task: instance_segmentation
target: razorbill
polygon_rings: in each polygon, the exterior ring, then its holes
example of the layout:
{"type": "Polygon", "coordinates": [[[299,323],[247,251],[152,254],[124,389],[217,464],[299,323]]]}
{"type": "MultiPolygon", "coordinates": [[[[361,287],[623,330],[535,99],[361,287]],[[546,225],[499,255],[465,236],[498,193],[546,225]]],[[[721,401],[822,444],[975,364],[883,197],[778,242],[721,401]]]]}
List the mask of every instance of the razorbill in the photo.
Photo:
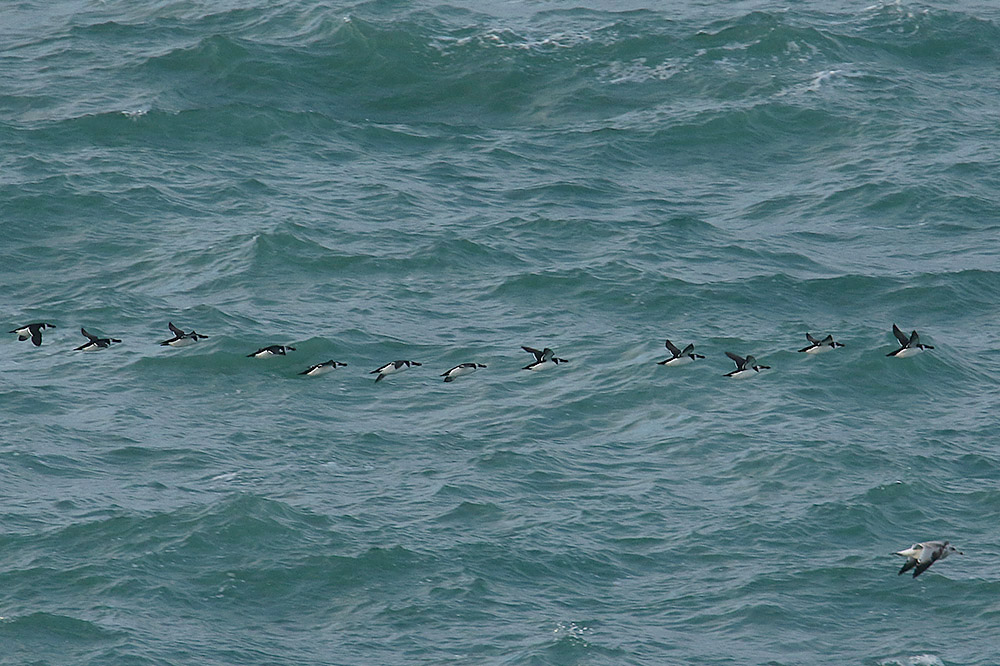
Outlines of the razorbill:
{"type": "Polygon", "coordinates": [[[57,328],[53,324],[38,322],[40,323],[32,323],[10,331],[10,333],[17,334],[18,340],[23,341],[30,338],[34,346],[40,346],[42,341],[42,336],[41,331],[50,328],[57,328]]]}
{"type": "Polygon", "coordinates": [[[568,362],[567,360],[555,357],[552,349],[546,347],[544,350],[539,350],[526,346],[522,346],[522,349],[534,355],[535,361],[523,368],[524,370],[540,371],[559,364],[568,362]]]}
{"type": "Polygon", "coordinates": [[[887,356],[899,358],[904,358],[918,354],[927,349],[935,349],[930,345],[924,345],[919,342],[919,334],[914,330],[908,338],[894,323],[893,326],[893,333],[901,345],[899,349],[889,353],[887,356]]]}
{"type": "Polygon", "coordinates": [[[453,382],[457,377],[474,372],[479,368],[486,368],[486,365],[475,363],[462,363],[452,368],[441,375],[444,379],[444,382],[453,382]]]}
{"type": "Polygon", "coordinates": [[[282,345],[272,345],[267,347],[262,348],[251,354],[247,355],[247,357],[261,358],[266,358],[277,355],[286,355],[286,351],[295,351],[294,347],[282,345]]]}
{"type": "Polygon", "coordinates": [[[109,347],[114,343],[120,343],[121,339],[107,338],[100,338],[89,333],[81,326],[81,334],[88,338],[88,342],[76,348],[75,351],[91,351],[109,347]]]}
{"type": "Polygon", "coordinates": [[[378,375],[375,380],[376,383],[387,375],[399,372],[407,369],[413,366],[421,366],[421,363],[407,360],[398,360],[388,363],[370,372],[369,374],[376,374],[378,375]]]}
{"type": "Polygon", "coordinates": [[[726,351],[726,355],[736,363],[738,369],[725,374],[726,377],[739,378],[746,378],[751,376],[763,369],[770,369],[770,366],[757,365],[756,360],[752,355],[744,358],[730,352],[726,351]]]}
{"type": "Polygon", "coordinates": [[[694,343],[688,344],[683,350],[679,349],[669,339],[665,340],[665,348],[672,353],[672,357],[656,363],[660,365],[674,366],[685,365],[697,359],[704,359],[705,356],[694,353],[694,343]]]}
{"type": "Polygon", "coordinates": [[[832,335],[828,335],[821,340],[813,337],[810,333],[806,333],[806,337],[810,345],[797,351],[812,354],[817,354],[826,352],[836,348],[845,346],[841,343],[835,342],[832,335]]]}
{"type": "Polygon", "coordinates": [[[319,363],[298,374],[309,376],[319,376],[325,374],[334,370],[338,367],[344,367],[348,364],[338,362],[334,360],[330,360],[325,362],[319,363]]]}
{"type": "Polygon", "coordinates": [[[174,337],[170,339],[161,342],[160,346],[167,346],[180,347],[189,345],[194,343],[201,339],[207,338],[207,335],[198,334],[194,331],[187,333],[173,325],[172,322],[168,322],[168,328],[174,333],[174,337]]]}
{"type": "Polygon", "coordinates": [[[908,558],[898,573],[898,576],[915,567],[913,577],[915,578],[931,566],[934,562],[944,559],[952,552],[964,554],[947,541],[930,541],[926,542],[913,544],[910,548],[896,552],[895,554],[908,558]]]}

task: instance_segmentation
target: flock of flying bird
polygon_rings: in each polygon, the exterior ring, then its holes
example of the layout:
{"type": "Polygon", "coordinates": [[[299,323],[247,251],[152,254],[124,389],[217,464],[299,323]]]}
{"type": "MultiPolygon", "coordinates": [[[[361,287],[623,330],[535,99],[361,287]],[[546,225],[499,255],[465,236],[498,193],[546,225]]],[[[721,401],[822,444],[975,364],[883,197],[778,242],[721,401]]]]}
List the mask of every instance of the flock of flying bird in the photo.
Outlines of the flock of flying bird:
{"type": "MultiPolygon", "coordinates": [[[[886,355],[891,357],[905,358],[935,347],[920,343],[919,336],[915,330],[908,336],[893,323],[893,332],[901,347],[886,355]]],[[[754,356],[749,355],[744,358],[727,350],[726,354],[736,365],[736,369],[723,376],[737,378],[752,376],[771,367],[758,364],[754,356]]],[[[674,366],[683,365],[706,357],[694,352],[694,343],[680,349],[667,338],[664,345],[672,355],[657,365],[674,366]]],[[[551,348],[540,350],[526,346],[521,347],[534,356],[536,360],[522,369],[537,371],[549,368],[569,361],[557,357],[551,348]]],[[[41,346],[43,330],[57,328],[52,324],[38,321],[9,331],[22,341],[30,339],[35,346],[41,346]]],[[[167,327],[174,334],[172,338],[162,341],[159,345],[178,347],[187,346],[207,337],[194,331],[186,332],[169,322],[167,327]]],[[[834,340],[831,334],[820,340],[806,332],[806,338],[810,344],[798,352],[814,354],[830,351],[845,345],[834,340]]],[[[120,343],[121,339],[96,337],[81,326],[81,334],[89,340],[73,351],[92,351],[109,347],[113,344],[120,343]]],[[[377,375],[376,382],[388,375],[423,364],[408,360],[397,360],[388,363],[370,372],[377,375]]],[[[457,365],[441,375],[449,383],[458,377],[486,367],[482,364],[469,362],[457,365]]],[[[312,366],[299,374],[309,376],[318,376],[347,365],[332,359],[312,366]]],[[[260,359],[284,354],[296,348],[286,345],[269,345],[247,356],[260,359]]]]}
{"type": "MultiPolygon", "coordinates": [[[[913,578],[917,577],[935,562],[953,553],[963,554],[948,541],[926,541],[894,553],[907,558],[898,574],[914,569],[913,578]]],[[[901,346],[886,356],[905,358],[935,347],[920,343],[919,336],[915,330],[908,336],[893,323],[893,333],[901,346]]],[[[694,352],[694,344],[689,344],[682,349],[667,339],[664,344],[671,357],[658,362],[658,365],[671,366],[684,365],[706,357],[694,352]]],[[[726,351],[726,355],[736,364],[736,369],[723,376],[734,378],[751,377],[771,366],[759,365],[751,354],[745,357],[726,351]]],[[[544,370],[569,361],[556,357],[554,351],[547,347],[541,350],[526,346],[521,347],[536,359],[522,369],[535,371],[544,370]]],[[[9,331],[22,341],[30,339],[33,345],[40,346],[42,342],[42,330],[57,328],[52,324],[38,321],[9,331]]],[[[186,332],[171,323],[167,324],[174,337],[160,342],[161,346],[181,347],[190,345],[208,337],[194,331],[186,332]]],[[[819,354],[844,346],[828,335],[820,340],[806,333],[809,345],[797,351],[809,354],[819,354]]],[[[423,364],[408,360],[397,360],[385,364],[369,373],[376,374],[375,383],[387,376],[423,364]]],[[[91,334],[81,327],[81,332],[88,340],[73,351],[92,351],[109,347],[122,341],[115,338],[103,338],[91,334]]],[[[486,366],[478,363],[468,362],[457,365],[441,375],[447,383],[486,366]]],[[[312,366],[298,374],[312,377],[328,373],[347,364],[330,360],[312,366]]],[[[296,349],[286,345],[271,345],[250,353],[247,357],[260,358],[283,355],[296,349]]]]}

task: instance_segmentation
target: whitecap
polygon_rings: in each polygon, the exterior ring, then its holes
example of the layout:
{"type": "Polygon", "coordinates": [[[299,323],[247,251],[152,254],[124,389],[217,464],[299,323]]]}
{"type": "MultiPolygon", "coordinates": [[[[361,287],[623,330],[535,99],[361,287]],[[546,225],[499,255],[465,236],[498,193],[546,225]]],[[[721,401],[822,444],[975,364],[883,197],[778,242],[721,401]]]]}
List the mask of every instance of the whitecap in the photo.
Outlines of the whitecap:
{"type": "Polygon", "coordinates": [[[646,58],[642,57],[629,62],[612,62],[599,73],[601,79],[610,84],[635,83],[641,83],[651,80],[666,81],[682,70],[682,65],[671,61],[665,61],[656,65],[648,65],[646,58]]]}
{"type": "Polygon", "coordinates": [[[573,639],[584,640],[585,635],[593,632],[589,627],[579,625],[574,622],[565,623],[560,621],[552,633],[559,637],[568,637],[573,639]]]}
{"type": "Polygon", "coordinates": [[[844,69],[829,69],[819,71],[814,73],[808,83],[803,82],[784,89],[776,94],[777,97],[814,93],[818,93],[830,87],[840,80],[865,77],[865,73],[844,69]]]}
{"type": "Polygon", "coordinates": [[[833,70],[826,70],[816,73],[810,83],[805,90],[812,91],[817,91],[827,82],[836,77],[844,74],[844,70],[838,69],[833,70]]]}
{"type": "Polygon", "coordinates": [[[929,654],[923,654],[906,657],[889,658],[877,662],[879,666],[944,666],[944,662],[939,657],[929,654]]]}

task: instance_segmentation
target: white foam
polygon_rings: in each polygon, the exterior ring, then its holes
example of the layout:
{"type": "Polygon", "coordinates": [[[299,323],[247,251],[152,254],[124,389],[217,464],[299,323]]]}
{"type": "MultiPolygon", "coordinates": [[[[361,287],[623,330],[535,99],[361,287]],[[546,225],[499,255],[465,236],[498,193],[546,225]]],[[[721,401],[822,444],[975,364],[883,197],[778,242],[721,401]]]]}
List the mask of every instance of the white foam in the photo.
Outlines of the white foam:
{"type": "Polygon", "coordinates": [[[928,654],[923,654],[906,657],[889,658],[877,662],[879,666],[944,666],[944,662],[937,656],[928,654]]]}
{"type": "Polygon", "coordinates": [[[815,74],[810,84],[806,89],[813,91],[818,91],[822,85],[836,77],[844,74],[844,70],[838,69],[834,70],[827,70],[821,71],[815,74]]]}
{"type": "Polygon", "coordinates": [[[610,84],[640,83],[652,80],[666,81],[684,69],[681,63],[667,61],[652,66],[647,64],[647,59],[643,57],[629,62],[614,62],[610,64],[600,72],[601,79],[610,84]]]}
{"type": "Polygon", "coordinates": [[[829,69],[819,71],[814,73],[808,83],[803,83],[797,84],[776,93],[776,97],[819,93],[835,85],[842,80],[864,77],[866,75],[862,72],[854,71],[846,69],[829,69]]]}
{"type": "Polygon", "coordinates": [[[522,35],[508,28],[491,28],[482,33],[455,39],[449,37],[441,36],[436,38],[438,48],[445,51],[449,45],[465,46],[471,43],[477,43],[493,47],[517,50],[528,50],[562,48],[571,48],[579,44],[594,41],[587,32],[579,31],[559,32],[536,37],[522,35]]]}
{"type": "Polygon", "coordinates": [[[578,625],[573,622],[568,623],[559,622],[553,632],[557,637],[567,636],[574,639],[583,640],[586,634],[592,633],[592,631],[589,627],[578,625]]]}

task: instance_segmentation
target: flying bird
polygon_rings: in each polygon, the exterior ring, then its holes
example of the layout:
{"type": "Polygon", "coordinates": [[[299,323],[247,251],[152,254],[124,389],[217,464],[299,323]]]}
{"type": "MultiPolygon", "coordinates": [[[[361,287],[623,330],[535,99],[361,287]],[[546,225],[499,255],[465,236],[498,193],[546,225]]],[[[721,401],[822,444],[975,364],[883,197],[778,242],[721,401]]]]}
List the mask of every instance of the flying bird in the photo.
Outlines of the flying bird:
{"type": "Polygon", "coordinates": [[[812,354],[817,354],[826,352],[836,348],[845,346],[841,343],[835,342],[832,335],[828,335],[821,340],[814,337],[807,331],[806,337],[810,345],[797,351],[812,354]]]}
{"type": "Polygon", "coordinates": [[[899,358],[904,358],[918,354],[927,349],[935,349],[930,345],[925,345],[920,343],[917,331],[913,330],[909,338],[893,323],[893,333],[901,345],[899,349],[893,351],[887,354],[887,356],[899,358]]]}
{"type": "Polygon", "coordinates": [[[894,554],[906,557],[906,561],[897,574],[900,575],[914,568],[913,578],[917,577],[931,566],[934,562],[944,559],[951,553],[964,554],[947,541],[930,541],[913,544],[910,548],[898,551],[894,554]]]}
{"type": "Polygon", "coordinates": [[[736,363],[737,369],[725,374],[726,377],[739,378],[746,378],[760,372],[763,369],[770,369],[770,366],[758,365],[754,356],[741,357],[733,353],[726,351],[727,356],[736,363]]]}
{"type": "Polygon", "coordinates": [[[694,354],[694,343],[688,344],[684,349],[680,349],[668,339],[664,341],[666,349],[671,352],[672,357],[659,362],[656,364],[670,366],[685,365],[697,359],[704,359],[704,355],[694,354]]]}

